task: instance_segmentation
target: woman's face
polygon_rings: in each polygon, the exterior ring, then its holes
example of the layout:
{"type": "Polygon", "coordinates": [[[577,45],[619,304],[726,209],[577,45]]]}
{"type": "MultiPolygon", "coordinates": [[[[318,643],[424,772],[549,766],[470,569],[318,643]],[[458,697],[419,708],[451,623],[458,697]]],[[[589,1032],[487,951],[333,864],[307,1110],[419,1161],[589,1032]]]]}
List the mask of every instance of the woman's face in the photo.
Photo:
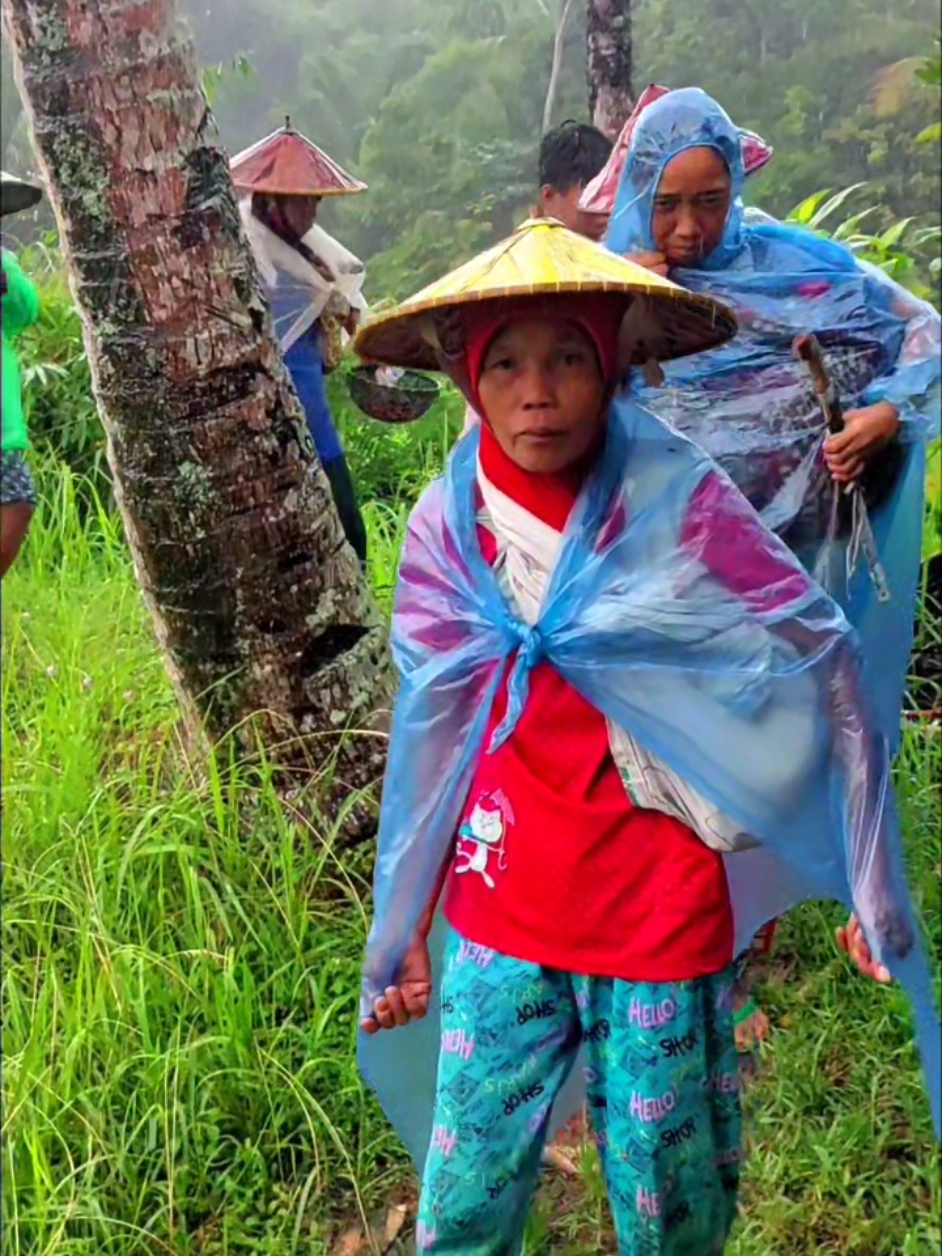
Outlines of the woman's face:
{"type": "Polygon", "coordinates": [[[694,266],[710,254],[721,242],[730,207],[731,181],[728,169],[721,156],[711,148],[697,147],[679,154],[666,166],[654,198],[652,216],[652,233],[657,250],[674,266],[694,266]]]}
{"type": "Polygon", "coordinates": [[[311,196],[283,196],[279,202],[279,207],[286,223],[299,239],[303,239],[314,224],[317,216],[320,198],[311,196]]]}
{"type": "Polygon", "coordinates": [[[608,223],[608,215],[588,213],[580,209],[579,203],[585,187],[577,184],[564,193],[548,185],[541,188],[538,204],[539,217],[554,218],[562,223],[569,229],[591,240],[602,242],[608,223]]]}
{"type": "Polygon", "coordinates": [[[605,388],[594,344],[576,325],[557,320],[535,318],[512,321],[495,337],[484,356],[477,391],[483,413],[503,451],[522,469],[539,474],[555,474],[579,462],[596,444],[605,420],[605,388]]]}

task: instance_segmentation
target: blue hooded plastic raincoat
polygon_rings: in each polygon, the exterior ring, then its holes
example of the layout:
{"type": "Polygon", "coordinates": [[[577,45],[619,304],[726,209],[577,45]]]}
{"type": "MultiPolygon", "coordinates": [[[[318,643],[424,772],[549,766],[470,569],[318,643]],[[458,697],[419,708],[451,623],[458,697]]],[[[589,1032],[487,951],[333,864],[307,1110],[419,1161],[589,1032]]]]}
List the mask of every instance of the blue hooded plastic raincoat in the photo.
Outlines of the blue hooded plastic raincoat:
{"type": "Polygon", "coordinates": [[[634,132],[605,243],[622,255],[656,248],[652,233],[653,200],[668,162],[691,147],[711,147],[724,159],[732,178],[732,203],[721,243],[696,269],[678,268],[670,277],[691,290],[711,293],[735,308],[741,333],[723,348],[668,364],[664,389],[632,382],[632,395],[707,451],[724,468],[771,529],[783,537],[810,572],[816,569],[859,633],[871,702],[894,751],[898,745],[902,699],[911,646],[918,585],[925,474],[925,442],[939,436],[942,323],[936,311],[833,242],[766,217],[745,219],[741,195],[744,179],[739,132],[719,105],[699,89],[683,89],[663,97],[644,112],[634,132]],[[845,412],[885,400],[900,411],[903,458],[894,486],[870,515],[891,596],[879,602],[864,563],[848,574],[845,542],[820,559],[832,495],[822,456],[825,426],[805,368],[792,354],[794,336],[813,332],[821,343],[845,412]]]}
{"type": "MultiPolygon", "coordinates": [[[[768,571],[768,557],[788,573],[771,589],[757,577],[752,597],[735,596],[680,539],[690,502],[714,466],[695,446],[629,400],[612,406],[606,449],[573,510],[537,623],[529,628],[505,598],[481,553],[477,535],[476,430],[457,446],[443,478],[430,488],[412,514],[403,553],[393,620],[393,651],[400,674],[380,820],[375,887],[375,915],[364,968],[363,1011],[393,982],[450,851],[476,762],[490,747],[484,744],[489,713],[507,663],[513,657],[508,713],[493,742],[509,737],[527,700],[528,675],[544,658],[603,714],[637,738],[762,845],[726,857],[738,946],[746,946],[763,923],[807,898],[837,899],[858,913],[875,952],[911,996],[936,1125],[940,1117],[940,1037],[927,962],[905,882],[886,740],[875,727],[862,691],[854,636],[841,612],[772,533],[755,527],[755,516],[729,482],[722,521],[742,558],[742,570],[768,571]],[[734,730],[745,758],[717,730],[734,730]],[[775,793],[756,781],[780,781],[775,793]]],[[[428,1146],[439,1044],[438,1007],[436,1001],[418,1024],[360,1039],[360,1066],[419,1166],[428,1146]]],[[[578,1069],[554,1108],[554,1124],[566,1119],[581,1098],[578,1069]]],[[[430,939],[437,989],[441,926],[430,939]]]]}

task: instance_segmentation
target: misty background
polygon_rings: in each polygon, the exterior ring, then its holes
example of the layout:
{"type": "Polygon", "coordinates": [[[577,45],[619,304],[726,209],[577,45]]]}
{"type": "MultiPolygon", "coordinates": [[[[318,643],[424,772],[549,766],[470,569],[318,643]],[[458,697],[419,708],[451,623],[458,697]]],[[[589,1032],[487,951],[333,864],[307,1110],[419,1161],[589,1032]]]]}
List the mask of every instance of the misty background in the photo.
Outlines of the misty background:
{"type": "MultiPolygon", "coordinates": [[[[233,153],[283,124],[286,118],[369,186],[369,192],[325,205],[323,223],[367,262],[369,299],[403,295],[512,230],[536,193],[536,151],[542,129],[556,28],[563,0],[281,0],[182,0],[179,11],[196,45],[223,145],[233,153]]],[[[904,218],[937,225],[941,190],[938,144],[917,143],[918,134],[939,117],[939,97],[915,78],[917,62],[931,53],[940,23],[937,0],[661,0],[636,0],[634,7],[635,92],[654,81],[672,87],[699,85],[716,96],[738,124],[757,131],[776,148],[774,160],[749,186],[750,200],[781,216],[814,192],[866,184],[847,202],[847,211],[872,209],[868,231],[904,218]]],[[[570,7],[551,122],[589,118],[585,80],[585,4],[576,0],[570,7]]],[[[11,74],[2,79],[2,165],[20,172],[31,165],[26,133],[11,74]]]]}

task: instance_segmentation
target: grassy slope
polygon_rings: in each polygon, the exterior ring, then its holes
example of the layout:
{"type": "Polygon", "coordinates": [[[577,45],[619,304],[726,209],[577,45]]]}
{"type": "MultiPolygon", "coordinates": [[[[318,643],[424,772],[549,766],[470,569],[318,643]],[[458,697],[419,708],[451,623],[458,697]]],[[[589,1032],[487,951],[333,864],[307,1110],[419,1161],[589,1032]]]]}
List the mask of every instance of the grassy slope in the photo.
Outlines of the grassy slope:
{"type": "MultiPolygon", "coordinates": [[[[5,1119],[5,1250],[13,1256],[194,1256],[319,1256],[329,1250],[329,1217],[371,1207],[400,1189],[406,1177],[394,1140],[358,1081],[353,1052],[353,1017],[369,892],[360,869],[337,863],[329,829],[314,817],[285,815],[263,779],[241,780],[224,764],[199,778],[180,765],[173,704],[119,537],[107,517],[80,526],[66,479],[38,523],[24,558],[4,585],[3,648],[5,1119]],[[256,790],[251,823],[242,804],[251,786],[256,790]]],[[[755,1144],[735,1256],[927,1256],[941,1251],[936,1167],[903,998],[853,978],[828,941],[835,913],[810,906],[785,923],[765,992],[776,1026],[751,1119],[755,1144]]],[[[939,738],[913,732],[900,773],[911,863],[933,934],[938,934],[940,857],[939,738]]],[[[612,1249],[597,1174],[590,1164],[586,1190],[551,1187],[533,1219],[529,1251],[585,1256],[612,1249]]],[[[369,507],[379,561],[375,582],[389,587],[401,514],[369,507]]]]}

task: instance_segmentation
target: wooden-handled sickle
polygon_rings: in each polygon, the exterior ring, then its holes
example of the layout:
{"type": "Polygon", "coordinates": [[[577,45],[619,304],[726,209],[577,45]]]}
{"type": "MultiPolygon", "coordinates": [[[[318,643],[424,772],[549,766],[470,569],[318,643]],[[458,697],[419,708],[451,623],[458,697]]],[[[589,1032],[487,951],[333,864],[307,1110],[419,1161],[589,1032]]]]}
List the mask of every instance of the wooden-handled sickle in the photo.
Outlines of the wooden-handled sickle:
{"type": "MultiPolygon", "coordinates": [[[[889,600],[890,592],[874,538],[864,497],[857,483],[853,483],[845,488],[845,496],[850,499],[852,515],[851,537],[848,546],[848,578],[853,574],[859,555],[863,555],[879,601],[883,602],[889,600]]],[[[839,395],[827,369],[820,344],[814,334],[804,334],[794,338],[793,349],[796,357],[806,365],[828,430],[832,435],[841,432],[844,427],[843,411],[839,395]]],[[[835,540],[841,493],[840,487],[835,483],[831,524],[818,566],[822,575],[826,565],[826,556],[835,540]]]]}

